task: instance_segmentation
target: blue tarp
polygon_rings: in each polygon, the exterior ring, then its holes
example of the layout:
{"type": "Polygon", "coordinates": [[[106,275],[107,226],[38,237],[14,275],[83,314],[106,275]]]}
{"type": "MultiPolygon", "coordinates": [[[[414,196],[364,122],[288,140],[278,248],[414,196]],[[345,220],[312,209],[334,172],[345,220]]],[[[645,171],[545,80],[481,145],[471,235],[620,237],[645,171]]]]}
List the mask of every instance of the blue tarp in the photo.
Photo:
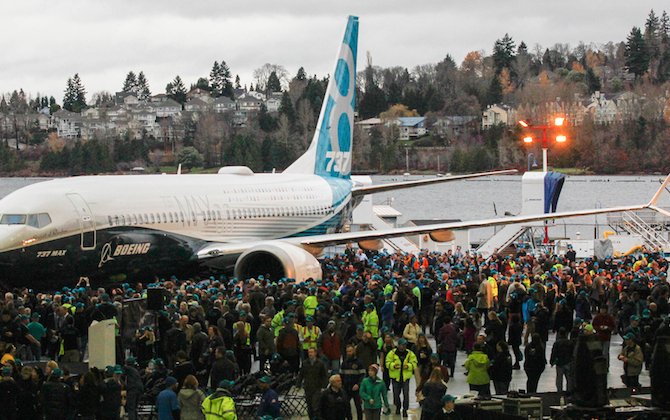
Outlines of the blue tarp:
{"type": "Polygon", "coordinates": [[[547,172],[544,179],[544,213],[556,212],[558,200],[565,180],[565,175],[560,173],[552,172],[547,172]]]}

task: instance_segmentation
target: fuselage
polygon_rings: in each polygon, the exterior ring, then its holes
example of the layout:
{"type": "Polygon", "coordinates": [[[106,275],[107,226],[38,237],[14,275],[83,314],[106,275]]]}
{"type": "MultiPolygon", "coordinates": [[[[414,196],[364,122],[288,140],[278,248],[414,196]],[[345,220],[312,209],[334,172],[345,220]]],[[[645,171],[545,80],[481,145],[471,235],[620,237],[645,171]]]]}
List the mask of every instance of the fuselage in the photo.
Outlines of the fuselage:
{"type": "Polygon", "coordinates": [[[70,283],[80,276],[127,278],[154,274],[167,275],[197,263],[196,251],[209,242],[228,243],[242,243],[305,235],[313,235],[338,231],[349,218],[354,205],[351,194],[352,182],[346,179],[297,174],[252,174],[101,176],[66,178],[30,185],[12,193],[0,201],[0,281],[8,285],[24,284],[44,288],[63,282],[64,275],[70,283]]]}

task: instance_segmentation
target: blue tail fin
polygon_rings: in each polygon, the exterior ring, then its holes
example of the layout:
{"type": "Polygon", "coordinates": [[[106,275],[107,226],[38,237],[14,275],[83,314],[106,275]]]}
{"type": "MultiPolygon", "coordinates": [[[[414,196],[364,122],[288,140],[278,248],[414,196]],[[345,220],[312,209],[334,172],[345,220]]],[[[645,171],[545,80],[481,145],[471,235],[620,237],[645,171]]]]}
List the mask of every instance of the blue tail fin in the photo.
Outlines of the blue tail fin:
{"type": "Polygon", "coordinates": [[[330,78],[314,136],[307,151],[283,172],[288,173],[308,173],[327,177],[350,178],[355,99],[356,62],[358,38],[358,17],[350,16],[338,55],[334,73],[330,78]]]}

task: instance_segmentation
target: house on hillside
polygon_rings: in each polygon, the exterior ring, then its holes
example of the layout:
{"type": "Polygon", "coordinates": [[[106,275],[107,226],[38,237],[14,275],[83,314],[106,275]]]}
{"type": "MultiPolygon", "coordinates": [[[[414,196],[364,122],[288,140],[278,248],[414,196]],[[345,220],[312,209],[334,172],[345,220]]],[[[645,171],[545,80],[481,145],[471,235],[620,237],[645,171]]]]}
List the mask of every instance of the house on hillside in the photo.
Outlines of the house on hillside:
{"type": "Polygon", "coordinates": [[[151,102],[145,105],[149,112],[155,112],[158,118],[172,117],[176,117],[180,115],[182,110],[182,105],[172,99],[167,99],[160,102],[151,102]]]}
{"type": "Polygon", "coordinates": [[[406,140],[415,139],[424,136],[427,132],[425,125],[425,117],[399,117],[394,122],[399,128],[399,140],[406,140]]]}
{"type": "Polygon", "coordinates": [[[196,98],[206,103],[207,104],[211,104],[214,100],[214,99],[209,91],[199,88],[195,88],[190,90],[187,94],[187,98],[191,99],[195,99],[196,98]]]}
{"type": "Polygon", "coordinates": [[[203,100],[196,97],[192,97],[192,98],[188,100],[184,106],[184,110],[190,112],[205,112],[209,108],[209,104],[203,100]]]}
{"type": "Polygon", "coordinates": [[[55,128],[59,137],[67,139],[75,139],[81,137],[81,133],[82,119],[80,114],[67,111],[67,110],[62,109],[52,114],[51,118],[50,127],[55,128]]]}
{"type": "Polygon", "coordinates": [[[457,137],[464,133],[469,132],[477,131],[479,127],[479,116],[444,116],[442,117],[437,117],[435,122],[431,128],[431,132],[444,136],[454,138],[452,137],[457,137]]]}
{"type": "Polygon", "coordinates": [[[511,107],[507,105],[503,104],[494,104],[488,106],[486,110],[483,111],[482,116],[482,121],[481,125],[482,129],[488,129],[497,124],[510,125],[513,121],[512,115],[513,111],[511,107]]]}
{"type": "Polygon", "coordinates": [[[236,103],[230,97],[222,96],[215,99],[212,105],[215,112],[220,113],[236,110],[236,103]]]}
{"type": "Polygon", "coordinates": [[[268,112],[278,112],[280,107],[283,94],[280,92],[272,92],[274,93],[270,94],[265,102],[265,105],[268,112]]]}
{"type": "Polygon", "coordinates": [[[368,119],[355,122],[355,125],[361,128],[364,132],[369,133],[373,128],[381,126],[382,122],[383,121],[379,118],[370,118],[368,119]]]}
{"type": "Polygon", "coordinates": [[[608,94],[598,91],[597,91],[592,94],[588,105],[587,106],[587,112],[596,123],[601,124],[608,124],[617,121],[618,111],[617,105],[614,99],[616,95],[608,94]]]}
{"type": "Polygon", "coordinates": [[[240,111],[259,111],[263,103],[263,99],[258,98],[257,95],[253,94],[257,92],[249,92],[236,99],[237,107],[240,111]]]}

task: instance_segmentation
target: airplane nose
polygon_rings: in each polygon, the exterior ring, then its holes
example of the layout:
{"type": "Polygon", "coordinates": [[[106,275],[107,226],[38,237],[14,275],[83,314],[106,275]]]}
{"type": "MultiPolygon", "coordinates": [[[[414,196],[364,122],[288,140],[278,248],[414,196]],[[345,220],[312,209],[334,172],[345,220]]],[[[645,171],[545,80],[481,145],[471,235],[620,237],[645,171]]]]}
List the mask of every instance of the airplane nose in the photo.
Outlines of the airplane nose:
{"type": "Polygon", "coordinates": [[[21,234],[23,230],[21,226],[4,225],[0,225],[0,252],[2,252],[13,249],[23,246],[29,245],[31,238],[23,238],[21,234]]]}

